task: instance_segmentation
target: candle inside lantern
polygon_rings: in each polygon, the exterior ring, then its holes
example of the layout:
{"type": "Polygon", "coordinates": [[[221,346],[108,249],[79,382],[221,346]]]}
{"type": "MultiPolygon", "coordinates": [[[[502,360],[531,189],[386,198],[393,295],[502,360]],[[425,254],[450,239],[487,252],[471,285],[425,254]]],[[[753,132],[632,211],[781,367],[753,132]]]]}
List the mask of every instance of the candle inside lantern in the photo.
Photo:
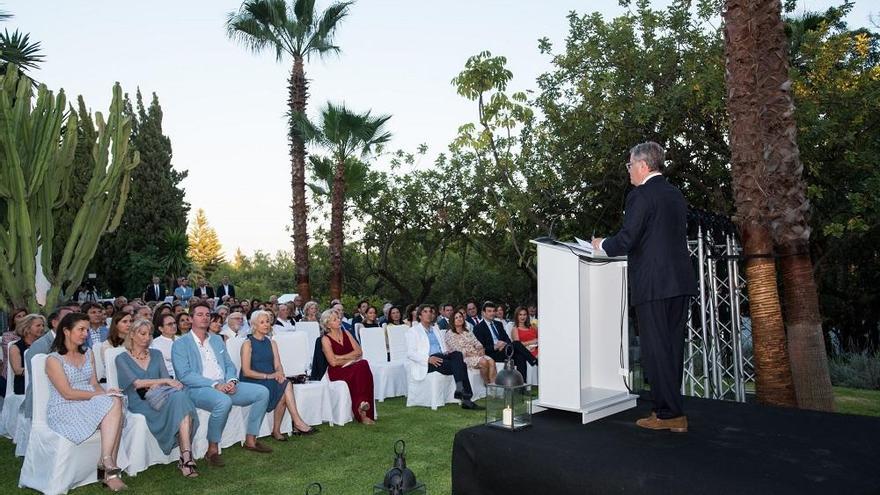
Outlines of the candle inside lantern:
{"type": "Polygon", "coordinates": [[[513,413],[512,408],[508,406],[503,409],[502,422],[504,426],[511,427],[513,426],[513,413]]]}

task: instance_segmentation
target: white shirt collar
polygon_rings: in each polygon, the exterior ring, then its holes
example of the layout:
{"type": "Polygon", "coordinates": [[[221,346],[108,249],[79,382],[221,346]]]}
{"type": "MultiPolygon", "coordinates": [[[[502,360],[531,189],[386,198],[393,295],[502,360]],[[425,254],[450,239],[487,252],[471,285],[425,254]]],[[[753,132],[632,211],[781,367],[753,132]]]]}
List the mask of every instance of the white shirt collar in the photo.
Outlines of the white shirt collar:
{"type": "Polygon", "coordinates": [[[645,178],[639,185],[640,186],[644,185],[647,182],[652,178],[658,176],[663,175],[659,172],[650,172],[645,178]]]}

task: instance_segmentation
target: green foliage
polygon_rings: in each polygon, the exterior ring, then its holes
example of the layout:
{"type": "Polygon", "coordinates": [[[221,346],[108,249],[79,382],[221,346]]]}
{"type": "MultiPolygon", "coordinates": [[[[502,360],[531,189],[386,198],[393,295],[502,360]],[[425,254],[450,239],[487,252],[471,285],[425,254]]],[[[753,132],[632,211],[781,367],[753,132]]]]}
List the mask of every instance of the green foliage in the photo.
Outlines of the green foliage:
{"type": "MultiPolygon", "coordinates": [[[[17,71],[27,71],[30,69],[38,69],[40,64],[44,62],[44,56],[39,52],[41,51],[40,42],[31,42],[29,34],[20,32],[16,30],[10,33],[6,28],[0,35],[0,73],[5,74],[9,66],[13,66],[17,71]]],[[[0,22],[7,21],[14,16],[6,11],[0,11],[0,22]]]]}
{"type": "Polygon", "coordinates": [[[217,269],[221,263],[225,263],[222,246],[214,228],[209,225],[206,215],[203,209],[199,208],[193,223],[190,227],[188,234],[189,248],[189,256],[198,272],[209,279],[217,269]]]}
{"type": "MultiPolygon", "coordinates": [[[[161,259],[168,254],[161,246],[166,231],[182,232],[186,230],[189,205],[184,199],[184,191],[180,184],[187,175],[187,171],[179,172],[171,164],[172,150],[170,139],[162,132],[163,113],[157,95],[153,94],[149,106],[145,106],[140,90],[137,90],[134,108],[126,96],[125,109],[132,122],[131,145],[140,153],[142,165],[132,174],[130,200],[132,206],[124,213],[118,232],[105,238],[92,265],[92,270],[99,274],[99,281],[108,286],[112,294],[138,295],[152,275],[167,276],[173,274],[157,268],[167,264],[161,259]]],[[[177,270],[175,274],[186,273],[177,270]]]]}
{"type": "Polygon", "coordinates": [[[100,112],[95,117],[96,134],[91,145],[94,167],[81,204],[75,215],[60,260],[54,261],[55,215],[66,203],[78,137],[76,112],[67,112],[65,95],[62,90],[56,97],[42,84],[33,100],[31,80],[19,76],[19,70],[8,70],[0,82],[0,154],[5,158],[0,163],[0,214],[3,218],[0,230],[0,303],[4,306],[28,307],[32,312],[38,310],[33,286],[37,261],[51,286],[46,297],[46,306],[52,308],[78,286],[103,234],[117,228],[124,211],[130,183],[130,174],[140,161],[137,152],[129,153],[130,121],[124,116],[121,87],[116,83],[107,121],[100,112]]]}
{"type": "Polygon", "coordinates": [[[829,360],[829,367],[832,383],[836,386],[864,389],[880,390],[880,353],[858,352],[844,353],[829,360]]]}

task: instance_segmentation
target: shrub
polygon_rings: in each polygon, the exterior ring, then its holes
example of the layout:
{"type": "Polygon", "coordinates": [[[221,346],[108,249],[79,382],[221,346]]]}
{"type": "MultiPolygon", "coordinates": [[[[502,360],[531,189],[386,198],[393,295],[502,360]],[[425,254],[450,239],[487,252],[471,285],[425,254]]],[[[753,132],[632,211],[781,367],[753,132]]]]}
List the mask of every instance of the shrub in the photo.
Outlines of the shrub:
{"type": "Polygon", "coordinates": [[[859,352],[861,353],[842,353],[829,361],[830,374],[833,385],[854,388],[880,390],[880,353],[859,352]]]}

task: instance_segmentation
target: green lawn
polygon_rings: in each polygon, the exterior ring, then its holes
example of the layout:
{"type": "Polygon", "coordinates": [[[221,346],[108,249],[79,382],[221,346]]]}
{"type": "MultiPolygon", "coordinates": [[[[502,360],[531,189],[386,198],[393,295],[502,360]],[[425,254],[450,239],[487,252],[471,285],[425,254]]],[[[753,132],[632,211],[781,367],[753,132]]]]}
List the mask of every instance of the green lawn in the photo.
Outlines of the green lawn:
{"type": "Polygon", "coordinates": [[[837,411],[841,413],[854,414],[873,416],[880,416],[880,391],[874,390],[855,389],[840,387],[834,387],[837,411]]]}
{"type": "MultiPolygon", "coordinates": [[[[224,450],[226,468],[210,468],[202,461],[201,477],[190,480],[184,479],[173,465],[154,466],[133,478],[126,477],[126,481],[136,493],[204,493],[208,494],[269,493],[303,494],[308,484],[316,480],[324,486],[324,494],[340,495],[370,492],[369,487],[382,479],[393,460],[392,445],[399,438],[406,440],[408,465],[429,488],[429,493],[448,494],[451,490],[451,450],[454,434],[461,428],[481,423],[485,417],[483,411],[466,411],[453,404],[435,411],[425,408],[404,408],[405,398],[387,399],[377,407],[380,417],[376,426],[368,427],[353,423],[340,427],[321,426],[319,434],[282,443],[269,439],[262,440],[276,450],[272,455],[253,454],[236,447],[224,450]]],[[[848,389],[835,387],[838,412],[843,413],[880,416],[880,391],[848,389]]],[[[12,493],[16,489],[21,460],[14,458],[12,442],[2,438],[0,445],[0,482],[0,493],[12,493]]],[[[73,492],[78,494],[109,493],[96,484],[73,492]]]]}
{"type": "MultiPolygon", "coordinates": [[[[288,493],[303,494],[309,483],[316,481],[322,484],[324,494],[338,495],[371,493],[372,484],[381,481],[394,460],[393,445],[398,438],[407,441],[407,462],[420,481],[424,481],[432,494],[447,494],[451,492],[451,453],[454,434],[464,427],[482,423],[486,417],[484,411],[465,411],[454,403],[434,411],[420,407],[405,408],[405,398],[395,398],[378,404],[379,417],[376,426],[365,426],[355,423],[339,427],[320,426],[318,434],[281,443],[269,438],[260,440],[276,450],[271,454],[255,454],[236,447],[223,450],[223,456],[227,464],[225,468],[210,468],[202,459],[199,479],[184,479],[174,465],[154,466],[134,477],[126,477],[125,481],[135,493],[192,494],[288,493]]],[[[13,443],[2,438],[0,445],[0,493],[7,494],[15,491],[22,460],[14,457],[13,443]]],[[[72,492],[78,494],[109,494],[101,485],[94,484],[72,492]]]]}

